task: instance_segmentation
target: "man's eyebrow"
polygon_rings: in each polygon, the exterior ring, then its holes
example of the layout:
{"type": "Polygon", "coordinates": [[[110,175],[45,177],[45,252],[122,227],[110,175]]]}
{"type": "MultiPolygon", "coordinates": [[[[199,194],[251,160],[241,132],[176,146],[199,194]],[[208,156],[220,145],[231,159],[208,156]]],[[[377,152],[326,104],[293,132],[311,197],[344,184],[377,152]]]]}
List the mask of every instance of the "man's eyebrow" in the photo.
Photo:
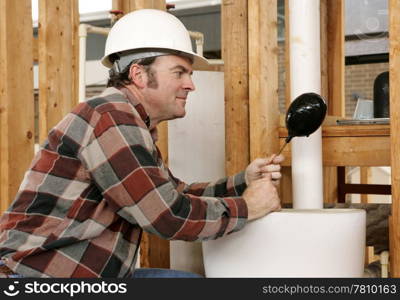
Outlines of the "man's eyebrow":
{"type": "Polygon", "coordinates": [[[177,65],[170,68],[171,71],[177,69],[178,69],[184,72],[185,73],[189,73],[191,76],[193,73],[193,71],[188,71],[190,70],[181,65],[177,65]]]}

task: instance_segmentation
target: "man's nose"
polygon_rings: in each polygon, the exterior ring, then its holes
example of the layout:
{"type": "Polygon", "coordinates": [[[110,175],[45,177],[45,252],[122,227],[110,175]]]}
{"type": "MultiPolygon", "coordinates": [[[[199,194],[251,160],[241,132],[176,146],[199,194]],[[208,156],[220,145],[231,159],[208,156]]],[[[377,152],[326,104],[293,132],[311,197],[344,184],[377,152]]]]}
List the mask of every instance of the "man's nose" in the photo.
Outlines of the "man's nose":
{"type": "Polygon", "coordinates": [[[185,81],[184,84],[184,89],[189,91],[193,91],[195,90],[195,86],[191,77],[189,76],[188,76],[185,81]]]}

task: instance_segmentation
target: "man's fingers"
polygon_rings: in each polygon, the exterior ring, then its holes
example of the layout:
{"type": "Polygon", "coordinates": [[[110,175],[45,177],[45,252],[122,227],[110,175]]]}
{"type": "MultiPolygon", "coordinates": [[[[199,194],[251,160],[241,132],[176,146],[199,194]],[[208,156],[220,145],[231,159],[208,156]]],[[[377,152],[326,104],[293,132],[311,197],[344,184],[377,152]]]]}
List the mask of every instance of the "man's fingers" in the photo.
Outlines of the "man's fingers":
{"type": "Polygon", "coordinates": [[[261,172],[265,173],[270,172],[279,172],[281,170],[281,166],[277,164],[270,164],[272,165],[268,165],[261,168],[260,171],[261,172]]]}
{"type": "Polygon", "coordinates": [[[259,180],[272,181],[273,177],[272,179],[272,173],[261,173],[261,178],[257,179],[259,180]]]}
{"type": "Polygon", "coordinates": [[[274,185],[276,189],[277,188],[280,186],[280,180],[272,180],[273,187],[274,185]]]}
{"type": "Polygon", "coordinates": [[[266,158],[257,158],[251,163],[255,165],[254,166],[258,167],[262,167],[268,164],[269,162],[270,161],[266,158]]]}
{"type": "Polygon", "coordinates": [[[278,155],[274,154],[269,157],[265,158],[257,158],[250,164],[256,167],[262,168],[271,164],[276,165],[280,164],[284,159],[284,157],[282,154],[278,155]]]}
{"type": "Polygon", "coordinates": [[[281,154],[276,156],[272,156],[271,163],[275,164],[279,164],[283,162],[284,160],[284,156],[281,154]]]}
{"type": "Polygon", "coordinates": [[[282,178],[282,174],[279,172],[268,172],[266,173],[262,173],[262,177],[267,177],[268,175],[270,179],[273,180],[278,180],[282,178]]]}
{"type": "Polygon", "coordinates": [[[271,175],[271,179],[274,180],[278,180],[282,178],[282,174],[279,172],[272,172],[271,175]]]}

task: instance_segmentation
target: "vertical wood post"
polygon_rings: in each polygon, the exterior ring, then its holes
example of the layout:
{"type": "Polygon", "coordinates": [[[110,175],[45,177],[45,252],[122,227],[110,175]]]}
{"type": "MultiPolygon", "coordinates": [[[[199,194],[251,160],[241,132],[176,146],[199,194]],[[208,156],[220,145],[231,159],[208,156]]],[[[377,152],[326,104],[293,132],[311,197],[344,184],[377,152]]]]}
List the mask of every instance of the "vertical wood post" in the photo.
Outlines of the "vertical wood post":
{"type": "MultiPolygon", "coordinates": [[[[370,167],[360,167],[360,183],[362,184],[366,184],[370,183],[370,179],[372,175],[372,171],[370,167]]],[[[361,203],[368,203],[369,201],[369,195],[367,194],[361,194],[360,197],[361,203]]]]}
{"type": "Polygon", "coordinates": [[[390,240],[390,273],[391,277],[400,277],[400,190],[400,138],[398,133],[400,132],[400,86],[399,82],[400,78],[400,20],[398,16],[400,15],[400,2],[397,0],[389,0],[389,23],[390,51],[389,55],[390,105],[390,114],[391,166],[392,204],[392,212],[389,224],[390,240]]]}
{"type": "MultiPolygon", "coordinates": [[[[285,41],[284,45],[285,49],[284,53],[285,57],[285,78],[284,76],[285,84],[285,105],[286,111],[290,105],[291,101],[291,93],[290,89],[291,85],[290,80],[290,30],[289,7],[289,0],[285,0],[284,4],[285,8],[285,41]]],[[[280,185],[280,192],[279,192],[282,203],[292,203],[292,180],[291,167],[290,166],[286,167],[282,167],[282,177],[280,185]]],[[[289,145],[285,147],[291,147],[289,145]]]]}
{"type": "Polygon", "coordinates": [[[10,202],[14,199],[24,174],[30,163],[33,155],[34,139],[34,108],[33,85],[33,70],[32,40],[33,35],[31,11],[31,0],[0,0],[0,200],[0,213],[9,207],[10,202]]]}
{"type": "MultiPolygon", "coordinates": [[[[345,69],[344,38],[344,4],[343,0],[320,0],[321,22],[321,95],[326,99],[328,107],[328,114],[343,117],[345,116],[345,87],[344,83],[345,69]]],[[[337,172],[336,167],[331,167],[323,166],[324,190],[324,202],[333,203],[337,202],[337,172]]]]}
{"type": "Polygon", "coordinates": [[[290,28],[289,7],[289,0],[285,0],[284,4],[285,6],[285,105],[286,109],[289,107],[292,99],[291,98],[290,85],[291,87],[290,80],[290,28]]]}
{"type": "Polygon", "coordinates": [[[41,144],[46,139],[49,131],[71,110],[77,99],[73,99],[77,94],[76,90],[77,85],[74,81],[77,77],[73,73],[76,69],[76,65],[75,52],[72,47],[77,45],[74,34],[76,34],[72,20],[76,20],[73,16],[77,13],[72,11],[78,8],[76,0],[39,0],[39,105],[40,109],[39,118],[39,139],[41,144]]]}
{"type": "Polygon", "coordinates": [[[70,21],[72,33],[72,47],[71,49],[72,53],[71,64],[72,79],[71,87],[72,91],[71,100],[71,107],[75,107],[79,102],[79,29],[80,19],[79,8],[79,4],[77,0],[72,0],[71,3],[71,21],[70,21]]]}
{"type": "Polygon", "coordinates": [[[222,47],[222,58],[224,62],[225,104],[225,131],[226,171],[227,175],[231,175],[244,169],[248,164],[250,159],[249,148],[249,92],[248,69],[248,19],[247,14],[248,4],[248,0],[223,0],[221,4],[222,47]]]}
{"type": "Polygon", "coordinates": [[[279,120],[278,85],[278,55],[277,32],[277,1],[252,0],[248,0],[248,33],[249,81],[249,109],[250,131],[250,161],[258,157],[266,157],[279,151],[279,120]]]}
{"type": "Polygon", "coordinates": [[[343,117],[345,116],[345,87],[344,83],[345,71],[345,59],[344,46],[345,42],[344,37],[344,0],[321,0],[321,66],[322,80],[321,85],[322,94],[328,102],[328,114],[343,117]]]}
{"type": "Polygon", "coordinates": [[[155,9],[164,10],[166,9],[166,5],[165,0],[113,0],[112,4],[113,8],[114,9],[121,10],[125,13],[140,9],[155,9]]]}

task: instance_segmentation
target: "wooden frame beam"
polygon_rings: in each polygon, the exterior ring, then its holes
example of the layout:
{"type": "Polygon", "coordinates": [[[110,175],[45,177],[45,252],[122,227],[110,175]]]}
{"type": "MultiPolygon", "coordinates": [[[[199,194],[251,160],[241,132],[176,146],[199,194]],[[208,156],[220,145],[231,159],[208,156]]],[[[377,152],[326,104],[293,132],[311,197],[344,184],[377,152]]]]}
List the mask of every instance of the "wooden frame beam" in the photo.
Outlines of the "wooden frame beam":
{"type": "MultiPolygon", "coordinates": [[[[248,31],[249,87],[250,159],[251,161],[259,157],[266,157],[278,152],[279,142],[278,132],[279,122],[278,75],[278,58],[277,29],[277,1],[252,0],[248,0],[248,31]]],[[[230,48],[234,48],[232,44],[230,48]]]]}
{"type": "Polygon", "coordinates": [[[39,0],[39,39],[38,41],[39,53],[39,140],[41,144],[47,137],[48,133],[66,114],[70,112],[77,102],[78,76],[73,73],[77,71],[77,52],[78,44],[76,39],[77,31],[76,17],[78,8],[78,4],[77,0],[39,0]]]}
{"type": "Polygon", "coordinates": [[[0,211],[6,210],[15,197],[23,176],[33,157],[34,139],[35,134],[34,129],[33,68],[32,43],[32,35],[31,0],[0,0],[0,200],[0,211]]]}
{"type": "MultiPolygon", "coordinates": [[[[328,115],[345,116],[345,91],[344,78],[345,73],[344,34],[344,5],[343,0],[320,0],[320,25],[321,31],[320,35],[321,41],[321,94],[328,103],[328,115]]],[[[337,187],[338,185],[336,173],[337,173],[336,167],[323,165],[324,201],[328,203],[335,203],[337,200],[337,187]]]]}
{"type": "MultiPolygon", "coordinates": [[[[338,126],[322,126],[322,132],[323,166],[390,166],[390,152],[391,148],[390,141],[390,129],[389,125],[342,125],[338,126]]],[[[282,165],[286,166],[290,166],[291,162],[290,143],[283,152],[286,158],[282,165]]],[[[286,128],[280,127],[279,132],[281,145],[283,145],[284,141],[287,136],[287,132],[286,128]]]]}
{"type": "Polygon", "coordinates": [[[223,0],[221,4],[222,47],[222,58],[224,62],[225,104],[225,151],[226,163],[225,167],[227,175],[231,175],[243,170],[248,164],[250,160],[249,145],[249,91],[248,48],[248,0],[223,0]]]}
{"type": "Polygon", "coordinates": [[[122,11],[125,13],[140,9],[153,9],[166,10],[166,5],[165,0],[113,0],[112,5],[113,9],[122,11]]]}
{"type": "Polygon", "coordinates": [[[389,222],[390,242],[390,277],[400,277],[400,138],[398,134],[400,130],[400,102],[399,100],[400,94],[400,21],[399,17],[400,11],[400,2],[397,0],[389,0],[389,37],[390,35],[389,66],[390,94],[390,122],[391,134],[390,138],[391,146],[391,158],[392,210],[392,215],[389,222]]]}
{"type": "Polygon", "coordinates": [[[321,79],[321,95],[328,101],[328,114],[343,117],[345,117],[345,84],[344,80],[345,76],[345,61],[344,10],[344,0],[321,0],[321,79]]]}

